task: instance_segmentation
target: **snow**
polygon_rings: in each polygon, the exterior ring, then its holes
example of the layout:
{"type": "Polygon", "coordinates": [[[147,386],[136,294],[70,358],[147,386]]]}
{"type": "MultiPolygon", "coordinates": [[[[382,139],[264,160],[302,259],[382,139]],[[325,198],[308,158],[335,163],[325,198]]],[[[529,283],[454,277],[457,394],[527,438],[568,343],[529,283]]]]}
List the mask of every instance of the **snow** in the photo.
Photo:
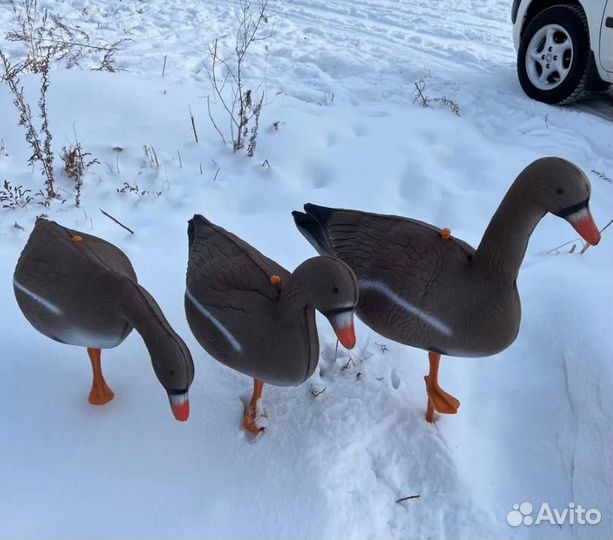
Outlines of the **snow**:
{"type": "MultiPolygon", "coordinates": [[[[454,235],[476,245],[508,186],[523,167],[540,156],[557,155],[574,161],[591,177],[593,215],[601,228],[613,214],[612,186],[592,171],[613,175],[611,117],[593,112],[603,104],[556,108],[526,99],[516,80],[508,1],[498,0],[444,2],[440,0],[285,1],[272,5],[271,37],[257,43],[247,65],[247,78],[264,83],[267,93],[255,157],[238,156],[222,144],[206,113],[208,47],[213,38],[228,34],[235,24],[233,2],[100,2],[71,0],[47,3],[63,19],[108,42],[131,37],[117,57],[120,73],[93,72],[94,54],[85,59],[83,69],[53,69],[48,101],[56,154],[77,135],[84,148],[100,161],[85,178],[81,208],[75,208],[71,184],[55,166],[66,203],[0,211],[0,381],[0,537],[86,538],[430,538],[434,537],[597,538],[612,537],[613,468],[610,442],[613,436],[612,369],[613,237],[607,229],[600,244],[582,255],[542,253],[577,236],[566,222],[548,215],[535,230],[518,282],[523,308],[522,330],[513,346],[490,359],[443,358],[440,384],[463,402],[458,416],[442,416],[434,426],[424,422],[426,352],[387,341],[359,323],[357,349],[335,353],[335,336],[323,316],[318,321],[322,351],[319,370],[302,386],[290,388],[264,387],[267,431],[255,440],[241,430],[242,411],[250,396],[252,381],[212,360],[193,339],[185,320],[183,301],[187,248],[186,221],[201,212],[290,269],[315,253],[295,229],[290,212],[307,202],[409,216],[451,229],[454,235]],[[62,224],[111,240],[128,254],[143,285],[153,294],[194,355],[196,377],[190,392],[191,416],[187,423],[175,422],[140,337],[134,332],[120,347],[103,352],[104,375],[117,397],[100,409],[86,403],[92,377],[84,349],[55,343],[35,331],[19,312],[12,289],[12,271],[37,215],[44,213],[62,224]],[[506,515],[522,501],[565,509],[571,501],[602,512],[600,525],[508,526],[506,515]],[[459,118],[445,107],[423,108],[414,102],[414,82],[423,78],[427,97],[448,97],[460,106],[459,118]],[[99,212],[102,208],[136,231],[132,236],[99,212]],[[158,170],[144,154],[143,145],[153,146],[161,164],[158,170]],[[200,143],[194,142],[188,107],[194,112],[200,143]],[[145,193],[117,192],[126,182],[145,193]]],[[[0,155],[0,179],[38,191],[42,184],[38,167],[27,167],[29,152],[6,86],[0,86],[0,133],[7,155],[0,155]]],[[[5,3],[0,6],[0,28],[9,28],[15,15],[5,3]]],[[[32,101],[37,97],[37,76],[21,78],[32,101]]],[[[18,45],[0,40],[1,47],[18,59],[18,45]]]]}

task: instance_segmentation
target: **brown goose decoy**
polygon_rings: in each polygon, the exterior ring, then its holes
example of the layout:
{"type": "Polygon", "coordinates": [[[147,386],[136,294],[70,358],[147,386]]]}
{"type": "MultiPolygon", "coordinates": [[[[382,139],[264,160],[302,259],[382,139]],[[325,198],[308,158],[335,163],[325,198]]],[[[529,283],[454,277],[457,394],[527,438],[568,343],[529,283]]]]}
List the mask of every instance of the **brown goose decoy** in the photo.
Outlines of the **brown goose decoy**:
{"type": "Polygon", "coordinates": [[[38,331],[56,341],[87,348],[93,371],[93,382],[89,398],[91,404],[102,405],[112,400],[115,395],[106,384],[101,367],[101,349],[112,348],[120,344],[134,328],[142,337],[149,352],[156,376],[168,394],[173,414],[177,420],[187,420],[189,413],[188,389],[193,380],[194,368],[190,353],[185,344],[169,325],[154,299],[137,281],[133,267],[125,254],[111,243],[91,235],[69,229],[47,219],[38,219],[16,266],[13,283],[16,299],[25,317],[38,331]]]}
{"type": "Polygon", "coordinates": [[[434,412],[456,413],[460,402],[441,389],[438,383],[438,368],[441,355],[476,357],[493,355],[507,348],[516,338],[520,326],[521,310],[516,280],[531,233],[548,211],[567,220],[588,243],[596,245],[601,237],[589,210],[590,184],[585,174],[574,164],[559,158],[543,158],[532,163],[522,171],[510,188],[492,219],[477,249],[451,236],[449,231],[409,218],[330,208],[306,204],[305,213],[293,212],[295,223],[300,231],[319,253],[338,257],[353,269],[358,279],[360,294],[356,312],[360,319],[377,332],[390,339],[429,351],[430,373],[425,377],[428,396],[427,421],[434,421],[434,412]]]}
{"type": "Polygon", "coordinates": [[[291,273],[241,239],[199,215],[195,215],[188,224],[189,256],[185,300],[187,320],[195,337],[210,355],[223,364],[254,378],[254,392],[243,419],[243,427],[255,434],[263,430],[257,426],[257,403],[265,383],[281,386],[299,385],[309,378],[319,363],[319,346],[314,310],[318,310],[328,318],[342,344],[350,350],[356,343],[352,316],[359,295],[355,275],[345,263],[328,256],[311,258],[300,265],[291,273]]]}

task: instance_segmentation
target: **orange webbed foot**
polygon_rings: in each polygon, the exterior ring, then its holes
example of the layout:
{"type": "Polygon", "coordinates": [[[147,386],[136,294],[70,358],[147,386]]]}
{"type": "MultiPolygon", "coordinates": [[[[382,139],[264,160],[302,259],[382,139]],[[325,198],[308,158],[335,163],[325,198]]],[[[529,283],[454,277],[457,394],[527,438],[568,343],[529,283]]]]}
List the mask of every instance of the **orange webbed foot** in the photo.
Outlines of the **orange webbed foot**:
{"type": "Polygon", "coordinates": [[[265,430],[265,421],[266,417],[263,411],[263,408],[260,408],[260,399],[262,395],[264,383],[258,379],[254,379],[254,384],[252,397],[248,406],[245,411],[243,418],[243,428],[256,436],[265,430]]]}
{"type": "Polygon", "coordinates": [[[434,411],[438,412],[442,414],[456,414],[460,406],[460,401],[456,398],[443,390],[438,384],[434,385],[429,384],[429,380],[428,376],[424,376],[428,397],[428,404],[426,418],[428,422],[434,422],[434,411]]]}
{"type": "Polygon", "coordinates": [[[257,435],[265,431],[265,427],[261,425],[262,416],[258,415],[257,408],[257,404],[250,404],[245,411],[243,418],[243,428],[248,431],[255,435],[257,435]]]}
{"type": "Polygon", "coordinates": [[[430,351],[428,355],[430,364],[430,370],[428,375],[424,377],[428,398],[426,417],[427,422],[433,423],[436,410],[437,412],[445,414],[456,414],[461,403],[457,399],[446,392],[438,385],[438,373],[441,354],[437,352],[430,351]]]}
{"type": "Polygon", "coordinates": [[[92,365],[93,377],[92,387],[88,399],[89,403],[93,405],[103,405],[111,401],[114,397],[114,393],[107,385],[102,373],[101,362],[101,350],[98,348],[88,348],[88,354],[92,365]]]}
{"type": "Polygon", "coordinates": [[[113,400],[115,395],[113,391],[109,388],[105,381],[103,380],[101,385],[94,386],[93,385],[88,398],[88,402],[93,405],[103,405],[113,400]]]}

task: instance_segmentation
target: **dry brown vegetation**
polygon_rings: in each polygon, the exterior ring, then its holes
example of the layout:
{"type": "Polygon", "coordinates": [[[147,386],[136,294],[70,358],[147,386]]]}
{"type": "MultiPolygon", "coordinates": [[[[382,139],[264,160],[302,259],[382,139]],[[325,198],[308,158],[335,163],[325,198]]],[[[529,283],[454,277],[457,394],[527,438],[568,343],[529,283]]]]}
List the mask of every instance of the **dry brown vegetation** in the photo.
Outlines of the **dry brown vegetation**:
{"type": "MultiPolygon", "coordinates": [[[[123,40],[107,45],[93,45],[86,32],[67,25],[47,9],[39,9],[37,0],[9,0],[14,14],[14,27],[6,33],[7,41],[21,44],[24,50],[20,61],[12,61],[0,48],[0,83],[6,84],[10,91],[14,105],[19,115],[18,123],[25,129],[25,139],[32,152],[27,164],[41,166],[45,189],[36,192],[36,196],[41,196],[44,200],[40,203],[48,207],[51,200],[60,198],[55,179],[52,129],[50,125],[47,98],[51,82],[50,73],[52,64],[63,60],[66,67],[77,67],[85,51],[94,51],[102,56],[98,69],[115,71],[113,63],[114,56],[123,40]],[[40,83],[37,104],[28,102],[20,78],[21,73],[38,74],[40,83]]],[[[74,145],[63,148],[62,158],[66,175],[75,182],[75,194],[76,206],[80,205],[83,177],[88,167],[98,160],[85,158],[91,154],[84,151],[78,140],[74,145]]],[[[30,202],[33,198],[28,196],[19,200],[30,202]]]]}
{"type": "Polygon", "coordinates": [[[83,150],[81,143],[77,140],[74,145],[64,146],[62,150],[61,158],[64,164],[64,172],[67,177],[73,181],[75,192],[75,203],[76,207],[80,207],[81,195],[81,191],[83,182],[83,178],[90,166],[100,163],[96,158],[88,159],[92,154],[83,150]]]}
{"type": "Polygon", "coordinates": [[[212,111],[210,98],[207,98],[208,112],[211,121],[225,145],[229,138],[235,153],[245,148],[249,157],[253,156],[256,148],[260,116],[263,104],[264,95],[259,86],[254,89],[249,87],[244,76],[245,64],[250,47],[256,42],[270,37],[270,33],[262,31],[264,25],[268,23],[267,7],[269,0],[261,0],[257,3],[249,1],[240,2],[237,13],[237,24],[232,53],[226,57],[222,56],[220,40],[215,39],[210,49],[212,65],[209,73],[215,101],[221,105],[228,125],[229,137],[216,118],[212,111]]]}
{"type": "Polygon", "coordinates": [[[455,116],[460,116],[460,108],[458,104],[451,99],[444,96],[440,97],[431,97],[427,96],[426,87],[426,82],[425,77],[419,80],[414,82],[415,90],[414,100],[412,101],[419,103],[422,107],[429,108],[436,106],[446,108],[452,112],[455,116]]]}

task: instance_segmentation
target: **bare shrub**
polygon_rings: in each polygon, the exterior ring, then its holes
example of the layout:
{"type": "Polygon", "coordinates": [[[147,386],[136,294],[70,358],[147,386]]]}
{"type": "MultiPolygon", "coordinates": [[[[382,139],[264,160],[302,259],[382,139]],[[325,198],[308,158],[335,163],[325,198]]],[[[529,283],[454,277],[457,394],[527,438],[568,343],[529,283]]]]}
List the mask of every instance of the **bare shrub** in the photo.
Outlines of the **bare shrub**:
{"type": "Polygon", "coordinates": [[[83,30],[68,25],[57,16],[46,9],[39,9],[37,0],[10,0],[14,15],[15,26],[6,35],[7,41],[21,43],[25,50],[25,59],[20,65],[22,69],[32,73],[40,73],[48,56],[50,62],[63,61],[68,69],[80,65],[81,58],[87,53],[102,54],[102,58],[97,62],[101,65],[97,70],[116,71],[114,64],[114,57],[121,46],[128,39],[122,39],[110,44],[98,43],[92,44],[89,35],[83,30]]]}
{"type": "Polygon", "coordinates": [[[31,191],[20,186],[12,186],[10,182],[6,180],[4,180],[2,189],[0,189],[0,203],[2,203],[2,208],[10,209],[25,208],[34,198],[30,195],[31,191]]]}
{"type": "Polygon", "coordinates": [[[6,83],[13,95],[13,102],[19,113],[19,125],[24,127],[26,131],[25,137],[32,150],[32,154],[27,163],[34,165],[37,161],[41,164],[43,171],[46,195],[48,200],[59,197],[54,186],[53,155],[51,146],[52,138],[48,120],[47,102],[46,98],[49,85],[49,67],[50,55],[49,51],[39,64],[41,79],[40,96],[38,101],[39,115],[42,121],[40,129],[35,126],[30,105],[26,101],[21,83],[18,75],[23,68],[19,65],[15,66],[11,64],[6,56],[0,50],[0,58],[4,72],[0,81],[6,83]]]}
{"type": "Polygon", "coordinates": [[[116,60],[115,56],[120,49],[120,46],[124,44],[129,39],[121,39],[105,47],[99,47],[100,50],[104,51],[103,57],[100,61],[100,65],[96,68],[93,68],[94,71],[101,71],[116,72],[120,70],[115,64],[116,60]]]}
{"type": "Polygon", "coordinates": [[[77,140],[75,145],[63,146],[61,158],[64,164],[64,171],[67,177],[74,182],[75,190],[75,201],[76,207],[80,207],[81,194],[83,182],[83,178],[90,166],[100,163],[97,159],[86,159],[92,154],[88,152],[84,152],[81,143],[77,140]]]}
{"type": "Polygon", "coordinates": [[[50,53],[42,59],[40,66],[40,71],[41,79],[40,94],[38,102],[39,114],[41,121],[40,133],[43,139],[42,158],[47,177],[45,182],[46,186],[47,198],[51,199],[58,196],[54,188],[53,156],[52,145],[52,135],[49,126],[49,119],[47,103],[47,92],[50,85],[49,72],[50,53]]]}
{"type": "Polygon", "coordinates": [[[247,147],[247,154],[249,157],[253,157],[257,141],[257,136],[259,128],[259,120],[264,96],[262,94],[258,102],[254,105],[251,102],[251,94],[248,90],[248,105],[252,113],[252,122],[250,130],[248,130],[248,125],[249,119],[245,118],[244,129],[244,137],[246,138],[249,132],[249,141],[247,147]]]}
{"type": "MultiPolygon", "coordinates": [[[[219,39],[215,39],[210,50],[212,63],[209,75],[215,99],[221,104],[228,122],[230,138],[234,153],[246,147],[247,155],[253,156],[257,142],[259,122],[264,96],[259,87],[255,89],[249,88],[244,77],[245,63],[249,49],[256,42],[270,37],[270,33],[262,34],[262,26],[268,22],[267,8],[269,0],[259,0],[257,5],[250,0],[245,0],[240,3],[237,9],[237,27],[234,38],[232,53],[225,59],[220,51],[221,47],[219,39]]],[[[210,100],[207,96],[208,113],[211,121],[225,145],[228,139],[212,113],[210,100]]]]}
{"type": "Polygon", "coordinates": [[[46,39],[50,33],[52,22],[48,15],[47,9],[39,13],[37,0],[24,0],[18,4],[15,0],[11,0],[11,4],[15,17],[15,21],[16,27],[6,34],[7,41],[16,42],[21,42],[26,50],[26,56],[25,60],[20,67],[27,71],[39,74],[42,68],[43,59],[53,53],[59,52],[55,46],[46,43],[46,39]]]}

